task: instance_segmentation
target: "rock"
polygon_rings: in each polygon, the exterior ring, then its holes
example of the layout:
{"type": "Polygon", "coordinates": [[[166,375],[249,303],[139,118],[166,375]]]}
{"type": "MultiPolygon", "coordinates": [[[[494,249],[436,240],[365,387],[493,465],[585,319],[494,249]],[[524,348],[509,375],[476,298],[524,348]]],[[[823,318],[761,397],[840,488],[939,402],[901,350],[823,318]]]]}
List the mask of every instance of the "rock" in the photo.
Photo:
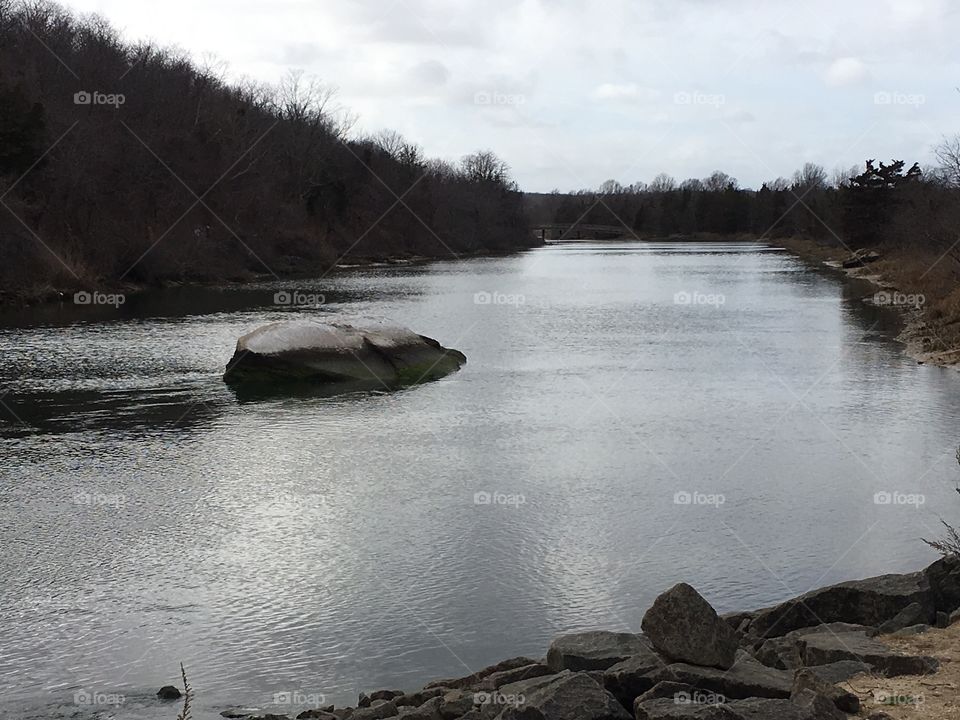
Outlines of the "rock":
{"type": "Polygon", "coordinates": [[[860,704],[858,696],[823,680],[815,673],[809,669],[800,669],[795,674],[791,691],[791,699],[796,700],[798,695],[807,690],[827,698],[840,710],[846,713],[855,714],[859,712],[860,704]]]}
{"type": "Polygon", "coordinates": [[[555,676],[555,679],[535,689],[525,696],[521,706],[536,708],[548,720],[630,720],[630,715],[611,694],[584,673],[567,673],[555,676]]]}
{"type": "Polygon", "coordinates": [[[804,636],[801,641],[801,652],[805,665],[822,665],[843,660],[854,660],[867,663],[873,666],[875,670],[889,677],[900,675],[918,675],[934,673],[940,664],[932,657],[903,655],[860,632],[845,632],[835,634],[817,633],[804,636]]]}
{"type": "Polygon", "coordinates": [[[823,681],[832,684],[836,684],[845,681],[854,676],[863,673],[871,673],[874,671],[873,667],[865,663],[853,660],[845,660],[826,664],[810,666],[807,668],[823,681]]]}
{"type": "Polygon", "coordinates": [[[181,698],[181,692],[176,686],[168,685],[160,688],[156,694],[159,699],[164,700],[175,700],[181,698]]]}
{"type": "Polygon", "coordinates": [[[937,611],[935,621],[935,627],[942,629],[948,627],[950,623],[950,616],[948,613],[941,611],[937,611]]]}
{"type": "Polygon", "coordinates": [[[390,700],[404,695],[405,693],[399,690],[379,690],[369,694],[369,696],[371,701],[382,700],[390,700]]]}
{"type": "Polygon", "coordinates": [[[220,713],[222,717],[234,720],[241,718],[246,718],[251,716],[260,711],[255,708],[234,708],[232,709],[225,710],[220,713]]]}
{"type": "Polygon", "coordinates": [[[684,696],[691,697],[696,689],[692,686],[686,683],[671,681],[661,681],[642,694],[636,697],[632,707],[654,699],[677,699],[684,696]]]}
{"type": "Polygon", "coordinates": [[[724,671],[717,668],[680,663],[672,664],[653,674],[652,679],[656,681],[669,680],[688,684],[702,690],[707,690],[729,699],[744,699],[753,697],[776,698],[790,698],[793,678],[792,673],[771,668],[761,664],[747,653],[741,650],[730,668],[724,671]]]}
{"type": "Polygon", "coordinates": [[[920,603],[911,603],[892,618],[878,626],[878,631],[884,634],[891,633],[913,625],[928,623],[931,619],[930,614],[920,603]]]}
{"type": "Polygon", "coordinates": [[[951,625],[959,620],[960,620],[960,609],[950,612],[949,621],[951,625]]]}
{"type": "Polygon", "coordinates": [[[416,707],[401,707],[399,710],[399,718],[403,718],[403,720],[442,720],[440,709],[444,702],[442,697],[437,696],[430,699],[416,707]]]}
{"type": "Polygon", "coordinates": [[[865,720],[894,720],[890,715],[882,711],[878,711],[870,714],[865,720]]]}
{"type": "Polygon", "coordinates": [[[710,604],[690,585],[681,582],[658,597],[642,618],[641,627],[655,648],[663,655],[673,660],[728,669],[734,662],[738,648],[738,636],[729,624],[720,619],[710,604]]]}
{"type": "Polygon", "coordinates": [[[474,693],[462,690],[452,690],[443,696],[438,709],[440,715],[443,720],[455,720],[474,708],[475,697],[474,693]]]}
{"type": "Polygon", "coordinates": [[[751,621],[757,612],[751,611],[735,611],[719,615],[720,619],[727,623],[733,630],[739,630],[744,621],[751,621]]]}
{"type": "Polygon", "coordinates": [[[302,712],[296,716],[296,720],[338,720],[338,716],[332,712],[332,708],[329,710],[322,709],[311,709],[302,712]]]}
{"type": "MultiPolygon", "coordinates": [[[[525,706],[521,707],[511,707],[507,708],[498,716],[498,720],[549,720],[540,710],[534,707],[525,706]]],[[[467,720],[465,717],[460,720],[467,720]]]]}
{"type": "Polygon", "coordinates": [[[740,720],[740,717],[724,704],[704,704],[682,703],[672,698],[662,698],[637,703],[634,710],[636,720],[740,720]]]}
{"type": "Polygon", "coordinates": [[[853,253],[845,260],[841,264],[844,269],[850,269],[864,266],[880,259],[880,254],[873,250],[859,249],[853,253]]]}
{"type": "Polygon", "coordinates": [[[901,575],[887,575],[856,581],[847,582],[815,590],[771,608],[759,611],[749,626],[750,631],[763,638],[782,636],[791,631],[824,623],[843,622],[871,626],[877,626],[891,619],[911,604],[918,603],[924,612],[933,614],[934,596],[926,571],[901,575]]]}
{"type": "Polygon", "coordinates": [[[370,706],[357,709],[349,716],[351,720],[381,720],[398,715],[398,707],[391,701],[377,701],[376,705],[372,701],[370,706]]]}
{"type": "Polygon", "coordinates": [[[446,694],[451,688],[439,687],[432,688],[410,693],[406,693],[393,699],[394,703],[399,707],[406,706],[411,706],[418,707],[433,698],[446,694]]]}
{"type": "Polygon", "coordinates": [[[903,637],[924,634],[930,629],[930,626],[925,624],[916,624],[918,625],[913,625],[903,628],[891,633],[892,636],[897,637],[903,637]]]}
{"type": "Polygon", "coordinates": [[[231,383],[275,383],[279,381],[303,381],[332,385],[396,387],[439,378],[459,369],[467,360],[462,353],[442,347],[437,341],[383,320],[368,319],[353,321],[332,318],[325,322],[309,319],[271,323],[243,336],[238,340],[236,350],[225,372],[224,380],[231,383]]]}
{"type": "Polygon", "coordinates": [[[788,636],[772,638],[765,641],[753,654],[758,661],[767,666],[783,670],[790,670],[801,666],[802,662],[798,645],[796,638],[788,636]]]}
{"type": "Polygon", "coordinates": [[[359,693],[357,708],[365,708],[371,706],[371,698],[367,695],[364,692],[359,693]]]}
{"type": "Polygon", "coordinates": [[[551,643],[547,653],[546,664],[555,673],[566,669],[573,671],[604,670],[634,655],[649,652],[651,648],[650,642],[641,635],[603,631],[591,631],[563,635],[557,638],[551,643]]]}
{"type": "Polygon", "coordinates": [[[453,679],[447,679],[430,682],[425,686],[425,690],[441,687],[449,689],[461,689],[475,686],[483,679],[495,673],[537,664],[536,660],[521,656],[508,659],[486,667],[479,671],[470,675],[453,679]]]}
{"type": "Polygon", "coordinates": [[[609,668],[604,672],[602,683],[607,690],[612,693],[625,708],[634,708],[634,699],[654,686],[653,673],[665,667],[667,663],[654,651],[649,648],[609,668]]]}
{"type": "Polygon", "coordinates": [[[573,675],[569,670],[565,670],[560,673],[546,676],[542,676],[503,685],[499,688],[498,692],[502,695],[516,697],[522,695],[526,697],[543,687],[562,679],[573,675]]]}
{"type": "Polygon", "coordinates": [[[534,663],[523,667],[495,672],[482,679],[476,686],[479,691],[492,691],[498,689],[503,685],[519,681],[543,676],[553,674],[553,671],[547,666],[541,663],[534,663]]]}
{"type": "Polygon", "coordinates": [[[799,691],[791,697],[791,701],[804,713],[803,717],[809,720],[846,720],[846,714],[835,705],[833,700],[808,688],[799,691]]]}

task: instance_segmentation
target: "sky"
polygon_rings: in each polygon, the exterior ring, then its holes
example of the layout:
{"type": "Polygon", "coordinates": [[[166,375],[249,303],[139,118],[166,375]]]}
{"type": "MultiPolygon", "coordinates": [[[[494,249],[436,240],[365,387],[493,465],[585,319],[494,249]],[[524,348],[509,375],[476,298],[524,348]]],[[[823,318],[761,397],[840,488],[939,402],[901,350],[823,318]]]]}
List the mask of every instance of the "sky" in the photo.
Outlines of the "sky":
{"type": "Polygon", "coordinates": [[[300,70],[338,88],[339,103],[356,113],[355,134],[393,129],[422,146],[428,156],[453,160],[478,149],[491,149],[507,162],[521,188],[530,192],[595,188],[608,178],[630,185],[665,171],[680,180],[725,170],[747,188],[792,172],[806,162],[817,162],[830,172],[872,159],[933,163],[932,147],[944,136],[960,132],[960,2],[948,0],[428,0],[66,0],[69,8],[103,15],[129,40],[148,39],[188,51],[195,59],[224,62],[228,79],[250,78],[275,84],[290,70],[300,70]]]}

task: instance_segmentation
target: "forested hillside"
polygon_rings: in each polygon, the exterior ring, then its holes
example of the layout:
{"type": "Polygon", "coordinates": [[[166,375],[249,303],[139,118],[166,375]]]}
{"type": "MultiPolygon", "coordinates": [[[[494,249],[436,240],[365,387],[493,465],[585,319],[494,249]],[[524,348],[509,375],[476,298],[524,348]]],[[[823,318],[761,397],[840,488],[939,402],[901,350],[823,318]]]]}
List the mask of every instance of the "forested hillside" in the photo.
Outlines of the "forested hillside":
{"type": "Polygon", "coordinates": [[[532,242],[520,197],[503,163],[490,152],[477,153],[456,164],[426,159],[419,148],[390,132],[360,139],[329,87],[294,72],[275,86],[225,81],[221,68],[200,66],[181,53],[147,44],[128,44],[103,19],[77,18],[53,3],[0,0],[0,205],[0,295],[28,297],[59,290],[103,284],[147,284],[171,280],[208,281],[317,272],[351,259],[414,256],[453,256],[518,248],[532,242]]]}

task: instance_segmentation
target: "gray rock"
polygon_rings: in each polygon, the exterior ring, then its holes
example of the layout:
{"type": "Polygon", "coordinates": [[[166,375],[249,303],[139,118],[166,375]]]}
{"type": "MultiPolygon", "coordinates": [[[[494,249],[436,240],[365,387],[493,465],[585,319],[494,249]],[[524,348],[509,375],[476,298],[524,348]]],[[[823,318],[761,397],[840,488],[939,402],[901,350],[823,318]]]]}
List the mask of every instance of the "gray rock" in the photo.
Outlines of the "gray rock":
{"type": "Polygon", "coordinates": [[[652,673],[665,667],[667,663],[654,651],[650,648],[607,669],[604,673],[602,683],[606,689],[614,695],[625,708],[633,708],[635,698],[653,687],[652,673]]]}
{"type": "Polygon", "coordinates": [[[399,690],[380,690],[372,692],[369,696],[371,701],[382,700],[390,700],[404,695],[405,693],[399,690]]]}
{"type": "Polygon", "coordinates": [[[743,625],[744,621],[751,621],[756,614],[756,611],[735,611],[719,615],[720,619],[730,625],[734,630],[738,630],[743,625]]]}
{"type": "Polygon", "coordinates": [[[675,663],[660,671],[653,673],[652,679],[656,681],[668,680],[685,683],[700,689],[719,694],[728,699],[744,699],[753,697],[776,698],[790,698],[793,677],[791,673],[764,666],[744,651],[740,650],[735,661],[727,670],[684,663],[675,663]]]}
{"type": "Polygon", "coordinates": [[[506,684],[547,675],[554,673],[547,665],[539,663],[535,663],[518,668],[495,672],[482,679],[476,686],[479,691],[490,691],[495,690],[506,684]]]}
{"type": "Polygon", "coordinates": [[[740,716],[736,714],[725,704],[705,704],[681,703],[672,698],[663,698],[639,702],[635,706],[634,711],[636,720],[740,720],[740,716]]]}
{"type": "Polygon", "coordinates": [[[950,614],[949,619],[950,625],[960,620],[960,609],[957,609],[950,614]]]}
{"type": "Polygon", "coordinates": [[[431,687],[431,688],[411,693],[406,693],[394,699],[394,703],[399,707],[404,706],[411,706],[418,707],[433,698],[446,694],[451,688],[445,687],[431,687]]]}
{"type": "Polygon", "coordinates": [[[925,634],[930,628],[930,626],[925,624],[917,624],[900,629],[890,634],[893,636],[898,637],[904,637],[925,634]]]}
{"type": "Polygon", "coordinates": [[[788,670],[800,667],[802,663],[797,639],[788,635],[781,637],[771,638],[765,641],[753,654],[756,659],[764,665],[782,670],[788,670]]]}
{"type": "Polygon", "coordinates": [[[949,555],[941,558],[930,565],[923,572],[928,579],[934,598],[935,609],[949,613],[960,608],[960,557],[949,555]]]}
{"type": "Polygon", "coordinates": [[[870,673],[875,671],[872,666],[862,662],[853,660],[846,660],[820,665],[809,666],[809,670],[822,680],[831,684],[836,684],[845,681],[854,676],[863,673],[870,673]]]}
{"type": "MultiPolygon", "coordinates": [[[[611,694],[584,673],[567,673],[556,676],[551,681],[535,689],[525,696],[522,706],[535,708],[548,720],[630,720],[630,715],[611,694]]],[[[516,708],[506,708],[505,712],[512,713],[516,708]]],[[[498,717],[504,720],[504,712],[498,717]]]]}
{"type": "Polygon", "coordinates": [[[929,623],[931,617],[929,612],[919,603],[911,603],[892,618],[878,626],[878,631],[884,634],[891,633],[905,628],[911,626],[929,623]]]}
{"type": "Polygon", "coordinates": [[[564,635],[557,638],[551,643],[547,654],[546,663],[552,671],[559,672],[566,669],[573,671],[604,670],[634,655],[646,652],[651,649],[650,642],[641,635],[603,631],[590,631],[564,635]]]}
{"type": "Polygon", "coordinates": [[[800,669],[795,674],[791,694],[791,699],[797,700],[798,696],[805,691],[809,690],[818,695],[822,695],[832,701],[837,708],[846,713],[855,714],[859,712],[860,704],[858,696],[823,680],[810,669],[800,669]]]}
{"type": "Polygon", "coordinates": [[[792,696],[791,701],[800,709],[805,720],[846,720],[846,713],[837,708],[831,699],[810,689],[804,689],[792,696]]]}
{"type": "Polygon", "coordinates": [[[375,704],[371,703],[368,707],[359,708],[350,715],[351,720],[381,720],[398,715],[398,707],[391,701],[379,701],[375,704]]]}
{"type": "Polygon", "coordinates": [[[374,319],[347,320],[339,319],[322,322],[313,318],[271,323],[243,336],[238,340],[235,353],[225,371],[224,380],[233,383],[258,383],[282,381],[308,381],[329,384],[368,383],[372,386],[409,384],[434,379],[458,370],[467,361],[462,353],[442,347],[437,341],[417,334],[406,328],[374,319]]]}
{"type": "Polygon", "coordinates": [[[854,660],[870,664],[879,672],[887,676],[929,674],[935,672],[939,666],[938,661],[931,657],[902,655],[861,632],[844,632],[835,634],[819,633],[806,635],[802,638],[801,653],[806,665],[823,665],[843,660],[854,660]]]}
{"type": "Polygon", "coordinates": [[[460,690],[452,690],[444,695],[438,709],[440,715],[443,720],[454,720],[460,717],[474,708],[476,693],[460,690]]]}
{"type": "Polygon", "coordinates": [[[642,694],[636,697],[632,707],[651,700],[668,698],[676,700],[679,697],[686,696],[690,698],[697,688],[685,683],[674,681],[661,681],[642,694]]]}
{"type": "Polygon", "coordinates": [[[451,689],[462,689],[476,686],[483,679],[495,673],[531,665],[538,662],[530,658],[521,656],[498,662],[470,675],[453,679],[446,679],[434,681],[427,684],[424,689],[428,690],[440,687],[451,689]]]}
{"type": "Polygon", "coordinates": [[[673,660],[728,669],[734,662],[738,648],[738,637],[735,630],[727,623],[720,619],[710,604],[690,585],[681,582],[658,597],[642,619],[641,626],[655,648],[662,654],[673,660]]]}
{"type": "Polygon", "coordinates": [[[750,631],[761,637],[767,638],[784,635],[791,631],[824,623],[844,622],[870,626],[877,626],[891,619],[913,603],[919,604],[924,612],[932,614],[934,607],[934,596],[926,571],[902,575],[887,575],[856,581],[847,582],[815,590],[771,608],[759,611],[750,624],[750,631]]]}
{"type": "Polygon", "coordinates": [[[950,623],[950,617],[949,613],[941,611],[937,611],[936,615],[935,622],[936,627],[942,629],[948,627],[950,623]]]}
{"type": "Polygon", "coordinates": [[[175,700],[181,698],[181,692],[176,686],[168,685],[160,688],[156,694],[159,699],[164,700],[175,700]]]}
{"type": "Polygon", "coordinates": [[[442,720],[443,717],[440,712],[440,708],[444,702],[443,697],[433,697],[417,707],[404,707],[400,709],[399,717],[405,720],[442,720]]]}

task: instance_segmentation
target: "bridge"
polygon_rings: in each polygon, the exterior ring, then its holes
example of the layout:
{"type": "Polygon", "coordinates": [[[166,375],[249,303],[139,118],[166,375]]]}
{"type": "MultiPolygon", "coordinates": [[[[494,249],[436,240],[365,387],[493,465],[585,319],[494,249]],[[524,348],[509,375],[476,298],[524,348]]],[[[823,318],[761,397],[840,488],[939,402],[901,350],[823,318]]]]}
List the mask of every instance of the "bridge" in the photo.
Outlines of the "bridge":
{"type": "Polygon", "coordinates": [[[545,223],[532,226],[532,231],[539,236],[540,240],[545,243],[556,242],[568,242],[574,240],[611,239],[630,235],[630,230],[622,225],[608,225],[573,223],[545,223]]]}

